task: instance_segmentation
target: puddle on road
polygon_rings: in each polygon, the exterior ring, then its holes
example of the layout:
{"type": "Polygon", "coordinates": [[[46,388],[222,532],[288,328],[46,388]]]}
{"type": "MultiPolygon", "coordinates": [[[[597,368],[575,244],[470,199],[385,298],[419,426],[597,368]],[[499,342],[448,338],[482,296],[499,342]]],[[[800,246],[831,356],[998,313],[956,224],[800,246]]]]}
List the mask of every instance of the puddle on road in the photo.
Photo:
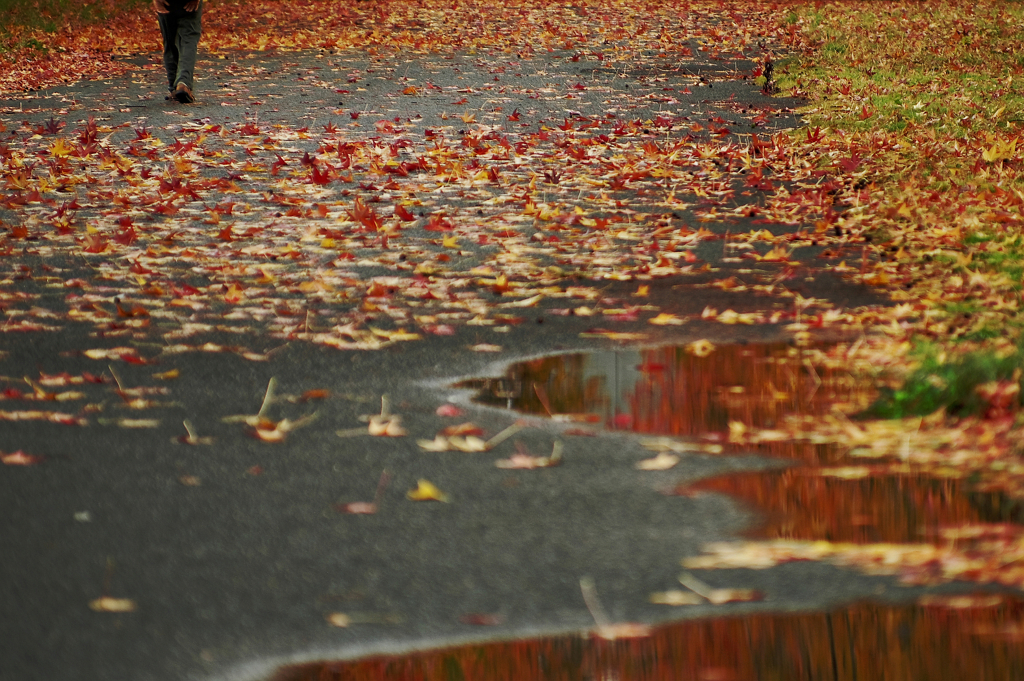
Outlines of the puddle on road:
{"type": "Polygon", "coordinates": [[[282,669],[273,681],[665,681],[821,681],[907,680],[958,681],[965,679],[1007,680],[1024,678],[1024,600],[996,595],[935,598],[922,604],[901,606],[858,604],[829,613],[756,615],[683,622],[655,629],[648,638],[611,641],[573,636],[465,646],[398,657],[383,656],[348,662],[323,662],[282,669]]]}
{"type": "MultiPolygon", "coordinates": [[[[1024,600],[1004,595],[978,594],[970,596],[928,597],[913,605],[856,604],[827,613],[750,615],[687,621],[654,629],[650,637],[620,641],[566,637],[467,646],[401,656],[315,664],[284,669],[274,681],[383,680],[665,680],[694,681],[918,679],[1024,679],[1024,600]]],[[[726,442],[731,420],[756,428],[772,428],[788,415],[822,415],[838,407],[849,414],[867,406],[874,397],[873,387],[843,370],[846,345],[801,348],[785,344],[720,346],[706,355],[694,346],[547,357],[512,366],[504,377],[465,382],[460,386],[477,389],[482,403],[608,428],[723,442],[726,454],[750,449],[731,448],[726,442]]],[[[755,447],[765,455],[795,460],[792,468],[733,474],[680,485],[677,494],[722,492],[759,509],[764,521],[750,532],[758,537],[862,543],[941,542],[940,528],[967,524],[1022,522],[1024,507],[999,493],[976,492],[967,481],[894,473],[858,461],[855,471],[842,446],[773,442],[755,447]]]]}
{"type": "MultiPolygon", "coordinates": [[[[724,441],[731,421],[740,421],[749,427],[772,428],[788,414],[819,415],[838,407],[849,413],[865,408],[876,395],[872,385],[856,378],[843,368],[841,358],[849,346],[837,345],[802,348],[787,343],[726,345],[715,347],[702,357],[701,346],[690,346],[586,353],[548,357],[512,365],[504,377],[471,380],[460,383],[458,387],[478,389],[477,401],[515,410],[635,432],[724,441]]],[[[763,444],[758,450],[769,455],[825,464],[838,456],[835,447],[787,442],[763,444]]]]}

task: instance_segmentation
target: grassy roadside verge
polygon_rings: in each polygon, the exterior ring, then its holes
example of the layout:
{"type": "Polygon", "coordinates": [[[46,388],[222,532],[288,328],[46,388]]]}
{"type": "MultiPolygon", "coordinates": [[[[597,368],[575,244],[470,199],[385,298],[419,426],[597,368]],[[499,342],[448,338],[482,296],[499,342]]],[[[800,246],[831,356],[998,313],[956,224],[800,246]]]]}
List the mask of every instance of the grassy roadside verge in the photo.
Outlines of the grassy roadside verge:
{"type": "Polygon", "coordinates": [[[64,29],[73,29],[110,20],[122,13],[132,11],[149,4],[147,0],[0,0],[0,15],[4,18],[0,26],[0,44],[4,50],[26,46],[18,42],[41,49],[48,48],[46,36],[55,34],[64,29]]]}
{"type": "Polygon", "coordinates": [[[902,416],[947,407],[952,411],[985,409],[977,386],[999,381],[1018,384],[1024,358],[1018,347],[1023,319],[1020,309],[1021,280],[1024,275],[1024,140],[1024,59],[1017,49],[1024,34],[1024,5],[992,1],[966,4],[951,2],[836,3],[794,6],[783,20],[808,41],[810,49],[781,63],[779,82],[781,90],[806,92],[814,102],[805,112],[811,129],[821,128],[821,150],[815,162],[840,181],[838,230],[863,234],[877,259],[864,277],[872,285],[886,288],[905,311],[894,331],[913,341],[906,383],[878,408],[881,415],[902,416]]]}
{"type": "Polygon", "coordinates": [[[150,0],[0,0],[0,71],[4,76],[0,81],[0,93],[24,92],[103,74],[108,75],[120,70],[111,58],[112,51],[106,27],[127,17],[136,16],[146,11],[150,0]]]}

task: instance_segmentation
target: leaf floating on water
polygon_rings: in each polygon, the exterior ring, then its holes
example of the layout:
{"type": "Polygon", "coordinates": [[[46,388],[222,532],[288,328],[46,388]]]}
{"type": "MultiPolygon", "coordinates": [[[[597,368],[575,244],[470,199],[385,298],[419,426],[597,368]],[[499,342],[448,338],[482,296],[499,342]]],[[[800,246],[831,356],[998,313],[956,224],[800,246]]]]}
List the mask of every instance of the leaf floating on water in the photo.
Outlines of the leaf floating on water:
{"type": "Polygon", "coordinates": [[[716,348],[714,344],[707,340],[701,339],[702,340],[695,341],[685,346],[685,351],[688,353],[700,358],[709,356],[716,348]]]}
{"type": "Polygon", "coordinates": [[[1003,594],[982,594],[946,595],[929,594],[918,599],[917,604],[928,607],[935,607],[959,610],[977,608],[992,608],[1007,600],[1003,594]]]}

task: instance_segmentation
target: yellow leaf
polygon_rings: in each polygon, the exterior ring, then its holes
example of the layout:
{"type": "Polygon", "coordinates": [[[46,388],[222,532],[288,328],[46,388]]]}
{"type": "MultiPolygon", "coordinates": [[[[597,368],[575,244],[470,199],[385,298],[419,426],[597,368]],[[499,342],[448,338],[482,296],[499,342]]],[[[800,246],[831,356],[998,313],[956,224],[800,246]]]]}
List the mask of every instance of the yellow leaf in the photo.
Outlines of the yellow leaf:
{"type": "Polygon", "coordinates": [[[405,341],[418,340],[421,336],[415,333],[411,333],[401,329],[391,331],[370,327],[371,333],[376,336],[385,338],[391,341],[405,341]]]}
{"type": "Polygon", "coordinates": [[[652,593],[649,598],[649,601],[654,604],[658,604],[675,606],[690,605],[699,605],[705,602],[704,598],[690,591],[676,590],[652,593]]]}
{"type": "Polygon", "coordinates": [[[661,452],[652,458],[642,460],[637,462],[635,466],[638,470],[653,471],[667,470],[679,463],[680,457],[676,455],[665,452],[661,452]]]}
{"type": "Polygon", "coordinates": [[[50,149],[51,156],[60,157],[64,157],[68,156],[73,152],[73,148],[67,145],[64,139],[62,138],[56,140],[50,149]]]}
{"type": "Polygon", "coordinates": [[[458,238],[457,236],[450,236],[443,239],[443,245],[445,248],[456,249],[459,247],[458,238]]]}
{"type": "Polygon", "coordinates": [[[687,322],[686,318],[681,318],[675,315],[667,313],[662,313],[648,320],[649,324],[659,325],[681,325],[687,322]]]}
{"type": "Polygon", "coordinates": [[[435,485],[424,479],[419,479],[417,488],[406,493],[409,500],[419,501],[434,500],[447,503],[449,499],[448,495],[440,491],[435,485]]]}
{"type": "Polygon", "coordinates": [[[120,613],[133,611],[137,608],[135,602],[130,599],[116,598],[105,596],[94,600],[89,603],[89,607],[93,610],[99,612],[118,612],[120,613]]]}
{"type": "Polygon", "coordinates": [[[688,353],[701,358],[706,357],[716,350],[714,344],[705,339],[700,339],[702,340],[695,341],[685,346],[685,351],[688,353]]]}
{"type": "Polygon", "coordinates": [[[782,245],[777,245],[769,251],[764,256],[760,256],[759,260],[770,262],[783,262],[788,261],[790,254],[782,245]]]}
{"type": "Polygon", "coordinates": [[[351,617],[343,613],[338,612],[334,613],[330,613],[327,617],[327,621],[333,626],[342,628],[347,627],[351,624],[351,617]]]}

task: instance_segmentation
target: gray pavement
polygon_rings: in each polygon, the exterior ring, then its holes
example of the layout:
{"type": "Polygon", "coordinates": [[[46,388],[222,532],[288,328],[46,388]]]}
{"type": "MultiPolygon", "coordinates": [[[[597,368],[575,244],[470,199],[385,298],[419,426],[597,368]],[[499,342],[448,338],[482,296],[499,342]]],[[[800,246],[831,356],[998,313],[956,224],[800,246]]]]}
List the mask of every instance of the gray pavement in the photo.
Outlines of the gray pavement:
{"type": "MultiPolygon", "coordinates": [[[[44,404],[87,420],[88,426],[36,421],[0,422],[0,449],[45,457],[37,465],[0,467],[0,679],[101,680],[266,679],[284,664],[479,640],[587,630],[593,623],[579,592],[579,577],[592,576],[605,607],[617,621],[659,622],[682,616],[678,610],[648,603],[649,593],[673,588],[682,557],[697,555],[705,542],[733,537],[754,519],[722,496],[667,496],[660,491],[683,479],[783,465],[757,456],[690,455],[673,471],[645,474],[632,465],[649,454],[633,434],[597,429],[590,438],[566,433],[572,426],[532,416],[514,439],[538,455],[563,441],[563,465],[544,470],[500,471],[493,462],[514,452],[512,439],[485,453],[425,452],[415,442],[447,426],[470,420],[494,436],[518,416],[473,403],[471,392],[450,387],[461,378],[501,375],[506,362],[554,353],[623,346],[614,340],[579,336],[598,326],[645,333],[643,344],[787,340],[783,323],[736,327],[699,319],[706,306],[739,311],[790,310],[791,300],[700,286],[733,274],[754,283],[776,278],[785,266],[729,259],[721,239],[695,242],[694,251],[713,271],[630,281],[592,277],[550,252],[537,253],[526,275],[559,266],[564,276],[551,286],[598,289],[603,308],[630,301],[638,285],[650,285],[649,305],[692,321],[680,327],[632,324],[559,314],[567,299],[551,295],[534,306],[509,309],[520,319],[485,327],[454,321],[453,335],[433,335],[372,350],[341,350],[301,334],[285,320],[310,310],[324,329],[363,315],[358,305],[279,286],[257,304],[275,312],[228,323],[209,289],[227,282],[195,260],[144,255],[172,230],[138,205],[131,207],[144,242],[137,250],[73,255],[59,237],[22,241],[0,261],[8,323],[29,319],[48,328],[0,335],[0,373],[12,389],[22,376],[89,373],[106,381],[66,387],[87,393],[71,406],[44,404]],[[124,275],[133,261],[204,290],[208,307],[181,314],[169,304],[143,328],[67,314],[89,308],[65,282],[81,276],[89,303],[112,312],[115,298],[146,301],[124,275]],[[271,377],[281,398],[264,413],[271,419],[317,417],[278,443],[263,443],[223,417],[258,413],[271,377]],[[359,416],[378,413],[384,395],[410,434],[398,438],[335,434],[364,426],[359,416]],[[370,500],[385,468],[393,477],[374,516],[339,513],[336,504],[370,500]],[[167,388],[144,397],[165,404],[136,412],[115,392],[113,371],[123,387],[167,388]],[[409,501],[405,495],[424,477],[451,496],[448,503],[409,501]],[[89,604],[102,596],[132,599],[133,612],[96,612],[89,604]],[[468,613],[497,613],[502,623],[482,628],[459,620],[468,613]],[[174,335],[190,324],[211,324],[184,337],[188,352],[170,351],[174,335]],[[182,444],[184,419],[213,444],[182,444]],[[83,351],[127,346],[136,352],[95,359],[83,351]],[[448,401],[466,410],[461,418],[437,416],[435,409],[448,401]],[[330,627],[325,617],[339,611],[354,618],[347,628],[330,627]],[[330,391],[325,399],[288,401],[311,390],[330,391]],[[496,355],[471,350],[479,342],[502,346],[496,355]],[[133,427],[127,419],[157,419],[153,427],[133,427]],[[178,370],[174,381],[152,377],[178,370]]],[[[497,126],[516,141],[509,115],[518,109],[524,130],[619,112],[630,120],[687,116],[651,136],[662,142],[684,134],[682,125],[721,116],[739,131],[748,116],[771,107],[768,132],[797,124],[792,101],[766,98],[747,77],[753,62],[644,63],[643,70],[610,70],[561,52],[516,59],[499,56],[410,57],[390,61],[346,54],[238,55],[200,62],[199,105],[184,108],[163,102],[155,60],[140,57],[137,70],[121,80],[70,85],[5,104],[0,114],[16,149],[21,122],[65,121],[69,132],[92,115],[108,131],[102,134],[126,156],[136,129],[149,128],[165,145],[253,122],[264,136],[306,125],[312,133],[261,147],[258,135],[250,146],[261,163],[280,153],[296,173],[303,153],[315,153],[329,121],[345,127],[349,140],[384,136],[374,122],[397,117],[416,145],[425,145],[424,129],[442,130],[457,143],[466,98],[479,123],[497,126]],[[409,84],[425,94],[402,97],[409,84]]],[[[705,575],[713,585],[762,589],[768,597],[760,603],[694,606],[684,616],[703,617],[750,611],[820,609],[866,596],[898,598],[914,592],[885,579],[818,564],[798,563],[761,571],[731,570],[705,575]]],[[[316,222],[253,198],[274,191],[274,179],[208,158],[203,173],[243,184],[242,194],[204,188],[201,203],[249,202],[254,208],[237,216],[236,234],[255,224],[276,248],[290,237],[303,254],[285,266],[267,255],[219,249],[208,226],[176,236],[221,266],[236,262],[265,267],[279,280],[327,266],[332,258],[270,226],[288,224],[291,235],[316,222]]],[[[790,282],[790,290],[843,307],[882,303],[870,292],[825,272],[790,282]]],[[[350,244],[359,268],[352,279],[394,275],[413,282],[413,271],[387,267],[378,244],[350,244]]],[[[495,210],[485,197],[455,188],[423,203],[426,215],[443,203],[452,217],[495,210]]],[[[339,197],[340,180],[316,196],[336,218],[356,194],[389,198],[385,176],[339,197]]],[[[458,232],[466,246],[446,277],[500,261],[466,229],[458,232]]],[[[7,204],[0,219],[40,230],[56,206],[7,204]]],[[[81,210],[81,223],[108,230],[118,212],[95,198],[81,210]]],[[[403,234],[408,252],[440,252],[421,220],[403,234]]],[[[702,223],[714,233],[793,227],[737,220],[702,223]]],[[[809,242],[796,245],[800,258],[813,258],[822,248],[809,242]]],[[[484,302],[505,300],[481,287],[468,289],[484,302]]],[[[0,404],[6,410],[43,408],[10,399],[0,404]]],[[[382,328],[415,327],[413,314],[395,314],[401,323],[382,328]]],[[[183,209],[200,226],[203,210],[187,202],[183,209]]],[[[696,203],[675,217],[695,222],[696,203]]]]}

